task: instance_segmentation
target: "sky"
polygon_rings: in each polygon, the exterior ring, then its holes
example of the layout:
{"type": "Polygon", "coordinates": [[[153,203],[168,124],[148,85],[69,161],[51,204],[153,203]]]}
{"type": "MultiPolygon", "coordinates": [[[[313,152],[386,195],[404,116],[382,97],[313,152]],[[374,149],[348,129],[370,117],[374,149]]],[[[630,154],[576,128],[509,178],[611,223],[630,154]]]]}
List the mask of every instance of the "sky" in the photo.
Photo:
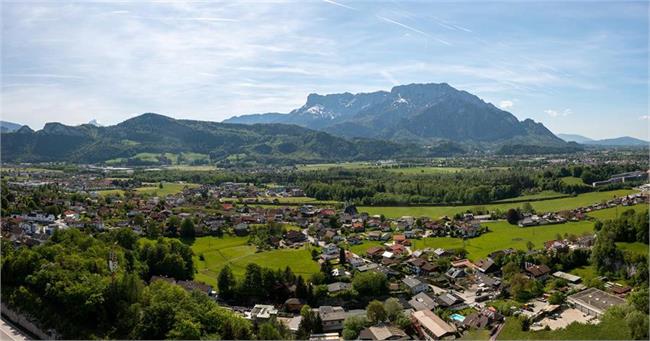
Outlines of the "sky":
{"type": "Polygon", "coordinates": [[[531,118],[541,122],[555,133],[576,133],[599,139],[626,135],[648,139],[648,20],[649,2],[607,2],[494,2],[372,1],[310,1],[142,2],[114,1],[58,2],[38,1],[2,2],[1,119],[39,128],[52,121],[75,125],[95,119],[109,126],[147,111],[174,117],[216,121],[247,113],[286,112],[303,105],[309,93],[367,92],[390,89],[394,85],[414,83],[447,83],[458,89],[465,90],[514,114],[521,120],[531,118]]]}

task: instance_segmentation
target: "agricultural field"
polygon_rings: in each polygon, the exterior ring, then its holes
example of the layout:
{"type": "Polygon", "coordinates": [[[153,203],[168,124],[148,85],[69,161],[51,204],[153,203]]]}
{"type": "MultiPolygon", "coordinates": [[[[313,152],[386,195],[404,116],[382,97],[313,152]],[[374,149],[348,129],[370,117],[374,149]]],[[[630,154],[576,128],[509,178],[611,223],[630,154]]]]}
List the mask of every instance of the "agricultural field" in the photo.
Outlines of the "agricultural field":
{"type": "Polygon", "coordinates": [[[518,201],[535,200],[539,200],[552,198],[556,198],[569,197],[570,195],[548,190],[550,191],[543,191],[538,193],[526,195],[522,195],[518,197],[500,200],[494,202],[503,202],[518,201]]]}
{"type": "MultiPolygon", "coordinates": [[[[418,206],[396,207],[364,206],[357,207],[360,212],[367,212],[372,215],[378,214],[382,214],[390,218],[397,218],[403,216],[426,216],[434,218],[438,218],[445,215],[452,216],[457,213],[461,213],[475,209],[477,207],[482,207],[490,211],[497,210],[505,211],[510,208],[522,207],[523,202],[516,203],[509,203],[478,205],[458,206],[418,206]]],[[[590,192],[571,197],[530,202],[533,208],[539,212],[546,212],[566,210],[586,206],[616,197],[624,196],[636,192],[635,190],[622,189],[613,191],[601,192],[590,192]]]]}
{"type": "MultiPolygon", "coordinates": [[[[515,225],[511,225],[505,221],[484,223],[490,231],[476,238],[468,239],[464,241],[460,238],[440,237],[426,238],[411,240],[413,244],[411,248],[413,250],[428,248],[438,248],[451,249],[464,247],[467,251],[469,260],[477,260],[485,257],[490,253],[497,250],[509,248],[513,248],[523,250],[527,250],[527,242],[531,241],[535,248],[542,248],[545,241],[556,239],[557,234],[564,236],[565,233],[570,234],[580,235],[593,232],[594,223],[590,221],[573,222],[562,224],[537,226],[521,228],[515,225]]],[[[352,246],[350,249],[357,254],[362,254],[370,247],[382,244],[379,242],[372,242],[364,241],[364,244],[352,246]]]]}
{"type": "MultiPolygon", "coordinates": [[[[268,200],[272,201],[277,200],[281,204],[307,204],[305,203],[324,205],[334,205],[340,202],[333,200],[319,200],[314,198],[308,197],[258,197],[255,199],[260,201],[264,200],[268,200]]],[[[256,198],[247,198],[243,200],[250,199],[254,199],[256,198]]]]}
{"type": "Polygon", "coordinates": [[[628,206],[616,207],[599,210],[588,213],[588,216],[602,221],[616,218],[617,214],[619,215],[626,211],[630,209],[634,209],[635,211],[639,211],[647,208],[647,205],[643,204],[637,204],[639,205],[628,206]]]}
{"type": "Polygon", "coordinates": [[[226,236],[222,238],[208,236],[196,238],[191,246],[194,253],[194,260],[198,272],[195,277],[198,280],[216,286],[216,279],[219,272],[226,264],[230,266],[235,276],[241,277],[245,272],[245,267],[250,263],[255,263],[261,266],[276,269],[284,269],[287,265],[297,274],[306,277],[319,270],[318,263],[312,260],[309,245],[299,249],[281,249],[262,252],[256,252],[256,247],[247,244],[248,237],[226,236]],[[200,255],[203,255],[204,260],[200,260],[200,255]]]}
{"type": "MultiPolygon", "coordinates": [[[[186,183],[171,183],[165,182],[163,184],[163,188],[159,188],[159,186],[153,184],[146,186],[136,188],[135,191],[144,194],[149,194],[153,195],[154,193],[159,196],[166,196],[171,194],[175,194],[180,192],[187,186],[191,188],[200,186],[198,184],[186,183]]],[[[105,196],[124,195],[124,190],[118,189],[113,189],[109,190],[104,190],[96,191],[100,195],[105,196]]]]}
{"type": "Polygon", "coordinates": [[[465,170],[464,168],[454,167],[435,167],[423,166],[421,167],[412,167],[390,168],[386,168],[387,171],[395,173],[400,173],[408,175],[423,174],[451,173],[453,173],[465,170]]]}
{"type": "Polygon", "coordinates": [[[377,167],[373,164],[368,162],[344,162],[340,163],[331,163],[311,164],[307,164],[296,167],[302,171],[308,171],[325,170],[338,167],[346,169],[362,169],[373,168],[377,167]]]}

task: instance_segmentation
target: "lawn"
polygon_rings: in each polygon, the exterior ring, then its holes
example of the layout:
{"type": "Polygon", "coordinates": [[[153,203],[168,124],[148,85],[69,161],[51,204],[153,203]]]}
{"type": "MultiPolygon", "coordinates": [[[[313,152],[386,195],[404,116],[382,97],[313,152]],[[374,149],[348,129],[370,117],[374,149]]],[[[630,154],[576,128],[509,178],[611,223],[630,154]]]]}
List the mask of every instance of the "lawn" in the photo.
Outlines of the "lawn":
{"type": "MultiPolygon", "coordinates": [[[[426,248],[441,248],[445,249],[464,248],[467,250],[469,259],[474,260],[484,258],[490,253],[497,250],[509,248],[513,248],[521,250],[527,250],[527,242],[530,241],[534,244],[534,248],[542,248],[545,241],[552,240],[559,234],[563,236],[565,233],[579,235],[588,232],[592,232],[594,223],[590,221],[571,222],[563,224],[540,226],[521,228],[515,225],[511,225],[505,221],[485,223],[491,231],[475,238],[464,240],[458,238],[442,237],[425,238],[410,240],[413,244],[411,248],[415,250],[426,248]]],[[[364,254],[366,250],[372,246],[379,245],[379,242],[370,242],[366,241],[364,244],[352,246],[351,250],[358,254],[364,254]]]]}
{"type": "Polygon", "coordinates": [[[570,270],[569,273],[578,276],[582,278],[582,283],[588,283],[594,278],[598,276],[598,275],[594,266],[592,265],[588,265],[570,270]]]}
{"type": "Polygon", "coordinates": [[[648,244],[646,244],[639,242],[630,243],[626,242],[617,242],[616,244],[619,249],[627,251],[633,253],[643,255],[648,255],[650,250],[648,244]]]}
{"type": "MultiPolygon", "coordinates": [[[[498,209],[504,211],[510,208],[520,207],[524,202],[509,203],[478,205],[454,206],[417,206],[395,207],[365,206],[358,207],[360,212],[367,212],[372,215],[377,214],[383,214],[387,217],[392,218],[397,218],[403,216],[426,216],[436,218],[446,215],[451,216],[457,213],[461,213],[479,207],[483,207],[491,211],[498,209]]],[[[586,206],[606,200],[634,193],[636,191],[623,189],[619,190],[604,192],[590,192],[571,197],[530,202],[533,208],[539,212],[546,212],[566,210],[586,206]]]]}
{"type": "Polygon", "coordinates": [[[216,285],[216,278],[219,272],[226,264],[230,266],[236,276],[240,277],[244,275],[246,266],[250,263],[255,263],[261,266],[276,269],[284,269],[287,265],[297,274],[307,277],[319,270],[318,264],[311,259],[311,251],[306,247],[299,249],[281,249],[262,252],[257,252],[254,246],[247,245],[248,237],[240,237],[228,236],[223,238],[211,237],[204,237],[196,238],[191,247],[195,254],[194,259],[198,272],[194,277],[198,280],[212,285],[216,285]],[[198,258],[202,253],[204,257],[203,262],[198,258]]]}

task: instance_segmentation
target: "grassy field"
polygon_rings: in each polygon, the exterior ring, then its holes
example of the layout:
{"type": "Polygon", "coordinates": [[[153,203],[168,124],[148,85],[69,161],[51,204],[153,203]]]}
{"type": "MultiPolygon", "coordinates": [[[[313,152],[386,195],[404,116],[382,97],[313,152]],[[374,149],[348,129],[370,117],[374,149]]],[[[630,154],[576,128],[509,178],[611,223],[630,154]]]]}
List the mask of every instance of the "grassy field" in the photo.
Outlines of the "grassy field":
{"type": "Polygon", "coordinates": [[[552,198],[568,197],[570,195],[553,191],[543,191],[538,193],[526,195],[522,195],[518,197],[500,200],[494,202],[506,202],[515,200],[519,201],[520,200],[536,200],[552,198]]]}
{"type": "Polygon", "coordinates": [[[618,248],[629,252],[644,255],[648,255],[650,250],[649,251],[649,246],[650,245],[639,242],[630,243],[624,242],[617,242],[616,244],[618,248]]]}
{"type": "Polygon", "coordinates": [[[368,162],[343,162],[341,163],[329,163],[313,164],[309,164],[298,166],[298,170],[306,171],[315,170],[326,170],[332,168],[338,167],[346,169],[359,169],[374,168],[378,166],[368,162]]]}
{"type": "Polygon", "coordinates": [[[601,220],[605,220],[612,219],[616,218],[617,214],[621,214],[629,209],[633,209],[638,212],[648,207],[644,204],[639,204],[637,205],[630,206],[622,207],[624,206],[604,209],[591,212],[588,213],[588,216],[601,220]]]}
{"type": "Polygon", "coordinates": [[[237,277],[244,276],[246,264],[255,263],[261,266],[275,269],[289,267],[297,274],[307,277],[319,270],[318,264],[312,260],[310,251],[307,247],[300,249],[283,249],[261,252],[256,252],[256,247],[247,245],[248,237],[240,237],[228,236],[223,238],[211,237],[202,237],[195,239],[191,247],[195,255],[194,259],[198,272],[195,277],[198,280],[212,285],[216,285],[216,278],[219,272],[227,263],[237,277]],[[204,257],[204,262],[199,259],[201,253],[204,257]]]}
{"type": "MultiPolygon", "coordinates": [[[[523,250],[527,250],[527,242],[531,241],[535,248],[542,248],[545,241],[552,240],[559,234],[563,236],[565,233],[579,235],[588,232],[592,232],[594,223],[589,221],[574,222],[563,224],[540,226],[521,228],[515,225],[511,225],[505,221],[499,221],[485,224],[491,231],[476,238],[464,240],[457,238],[444,237],[424,238],[417,240],[412,240],[412,250],[416,250],[426,248],[442,248],[446,249],[463,248],[467,250],[469,259],[476,260],[486,257],[490,253],[496,250],[511,248],[523,250]]],[[[373,242],[365,241],[364,244],[352,246],[350,249],[357,254],[364,254],[367,249],[373,246],[382,244],[379,242],[373,242]]]]}
{"type": "MultiPolygon", "coordinates": [[[[258,197],[257,199],[261,201],[266,200],[273,201],[277,199],[280,204],[296,204],[309,203],[327,205],[334,205],[340,202],[333,200],[319,200],[314,198],[308,197],[258,197]]],[[[247,198],[250,199],[255,199],[253,198],[247,198]]]]}
{"type": "Polygon", "coordinates": [[[593,265],[588,265],[590,266],[585,266],[573,269],[568,272],[572,274],[578,276],[582,278],[582,283],[587,283],[592,279],[598,276],[596,270],[593,265]]]}
{"type": "Polygon", "coordinates": [[[582,180],[581,178],[577,177],[568,176],[566,177],[561,178],[561,179],[563,182],[569,185],[586,185],[582,180]]]}
{"type": "Polygon", "coordinates": [[[400,173],[408,175],[421,174],[426,174],[449,173],[453,173],[465,170],[464,168],[454,167],[438,167],[422,166],[420,167],[413,167],[391,168],[386,168],[387,171],[395,173],[400,173]]]}
{"type": "MultiPolygon", "coordinates": [[[[166,196],[171,194],[175,194],[181,192],[185,186],[191,187],[198,187],[198,184],[186,183],[163,183],[163,189],[159,188],[158,185],[153,185],[149,186],[139,187],[135,189],[136,192],[144,194],[148,194],[160,196],[166,196]]],[[[120,189],[113,189],[109,190],[102,190],[96,192],[103,196],[124,195],[124,191],[120,189]]]]}
{"type": "MultiPolygon", "coordinates": [[[[505,211],[510,208],[520,207],[524,202],[508,203],[480,205],[456,206],[421,206],[399,207],[359,206],[358,208],[360,212],[367,212],[372,215],[377,214],[383,214],[387,217],[391,218],[395,218],[403,216],[426,216],[436,218],[446,215],[450,216],[470,210],[470,211],[478,206],[491,210],[499,209],[505,211]]],[[[594,192],[586,193],[573,197],[555,199],[531,202],[532,207],[539,212],[546,212],[566,210],[589,205],[613,198],[630,194],[636,191],[627,189],[604,192],[594,192]]]]}

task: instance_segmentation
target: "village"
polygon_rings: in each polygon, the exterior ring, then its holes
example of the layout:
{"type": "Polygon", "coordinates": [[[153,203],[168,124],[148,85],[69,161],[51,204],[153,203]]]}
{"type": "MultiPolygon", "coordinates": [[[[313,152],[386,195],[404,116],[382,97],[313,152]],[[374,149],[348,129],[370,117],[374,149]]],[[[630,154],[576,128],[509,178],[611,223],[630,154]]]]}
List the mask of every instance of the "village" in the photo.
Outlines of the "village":
{"type": "MultiPolygon", "coordinates": [[[[464,242],[491,232],[485,223],[505,219],[505,213],[489,212],[466,213],[436,218],[406,216],[391,218],[359,212],[355,205],[280,204],[279,198],[304,197],[303,190],[295,187],[260,187],[245,183],[224,182],[218,185],[189,186],[180,182],[181,191],[163,197],[126,191],[103,194],[99,190],[114,190],[119,180],[83,175],[71,179],[52,174],[42,174],[27,181],[9,182],[8,186],[19,196],[29,196],[31,190],[56,183],[75,195],[53,199],[43,205],[60,208],[60,212],[30,211],[2,217],[2,238],[18,245],[34,246],[44,243],[58,230],[73,228],[103,231],[127,227],[142,237],[176,236],[198,238],[205,236],[229,236],[247,238],[262,252],[274,249],[295,249],[310,248],[313,261],[317,262],[328,280],[320,285],[319,306],[310,308],[321,323],[310,335],[310,340],[338,340],[350,319],[368,314],[366,307],[350,299],[360,295],[354,279],[364,273],[377,273],[386,279],[386,287],[377,292],[379,298],[390,299],[405,321],[379,319],[374,325],[354,331],[361,340],[444,339],[460,337],[468,330],[484,330],[490,335],[497,335],[507,318],[526,317],[531,330],[554,329],[565,327],[573,322],[596,323],[607,308],[624,303],[631,288],[600,277],[599,288],[583,282],[581,277],[561,271],[552,270],[550,266],[536,262],[544,256],[557,264],[564,255],[580,255],[594,245],[595,235],[591,233],[561,237],[525,251],[509,248],[491,251],[487,257],[470,261],[463,248],[412,248],[414,241],[433,238],[456,238],[464,242]],[[169,223],[172,218],[179,222],[191,221],[191,231],[169,223]],[[513,305],[502,298],[519,296],[524,303],[513,305]],[[526,289],[513,289],[512,278],[517,278],[526,289]],[[353,252],[353,246],[372,244],[362,252],[353,252]]],[[[294,296],[281,303],[240,306],[223,300],[213,286],[196,281],[154,276],[150,281],[163,280],[180,286],[189,291],[201,291],[255,323],[277,321],[296,334],[304,316],[300,311],[307,302],[294,296]]],[[[648,193],[644,191],[590,205],[559,212],[520,212],[516,225],[523,230],[532,226],[561,224],[589,219],[588,213],[604,209],[648,203],[648,193]]]]}

